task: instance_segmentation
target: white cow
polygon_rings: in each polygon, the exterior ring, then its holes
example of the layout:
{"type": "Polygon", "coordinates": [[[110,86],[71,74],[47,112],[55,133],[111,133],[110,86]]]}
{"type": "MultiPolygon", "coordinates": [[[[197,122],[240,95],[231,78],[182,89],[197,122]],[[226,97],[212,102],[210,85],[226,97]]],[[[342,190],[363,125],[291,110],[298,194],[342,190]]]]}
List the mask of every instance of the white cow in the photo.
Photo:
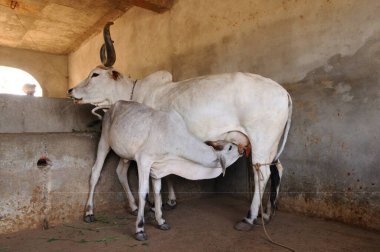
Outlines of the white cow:
{"type": "MultiPolygon", "coordinates": [[[[225,167],[229,166],[239,158],[239,151],[236,145],[226,142],[222,143],[218,142],[214,143],[220,148],[217,152],[190,133],[182,117],[176,111],[166,112],[158,111],[137,102],[123,101],[117,101],[104,116],[102,127],[102,132],[98,147],[96,162],[93,167],[90,182],[91,192],[88,199],[86,216],[93,216],[93,191],[98,180],[105,159],[111,147],[126,163],[133,159],[137,162],[139,182],[139,205],[136,226],[136,240],[146,240],[146,235],[144,231],[144,212],[145,200],[149,190],[149,175],[153,176],[153,187],[155,195],[155,206],[161,206],[162,202],[160,194],[161,178],[170,174],[175,174],[192,180],[214,178],[221,174],[225,167]]],[[[155,215],[159,229],[166,230],[170,228],[162,217],[161,207],[155,207],[155,215]]]]}
{"type": "MultiPolygon", "coordinates": [[[[277,177],[272,177],[272,182],[276,181],[274,191],[278,191],[278,184],[284,168],[278,162],[276,170],[270,164],[277,161],[284,148],[291,123],[292,105],[291,97],[285,89],[274,81],[255,74],[237,72],[199,77],[178,82],[173,82],[171,73],[164,71],[156,72],[140,80],[133,80],[122,75],[111,67],[116,59],[112,41],[110,37],[108,23],[104,30],[105,45],[101,49],[101,57],[104,66],[99,66],[90,72],[89,76],[67,92],[79,103],[89,103],[99,106],[113,104],[119,100],[136,101],[142,103],[159,110],[175,110],[182,116],[190,132],[202,140],[225,140],[241,146],[247,146],[251,143],[252,153],[252,163],[254,167],[255,185],[254,194],[251,206],[246,217],[234,226],[239,230],[249,230],[257,217],[261,200],[259,191],[263,192],[272,170],[278,171],[277,177]],[[280,148],[278,149],[282,134],[283,138],[280,148]]],[[[129,166],[120,161],[117,170],[120,179],[126,191],[131,208],[137,208],[127,182],[126,174],[129,166]]],[[[271,197],[265,217],[269,220],[271,213],[271,201],[273,206],[275,199],[271,197]]],[[[174,195],[173,190],[169,197],[174,195]]]]}
{"type": "MultiPolygon", "coordinates": [[[[154,73],[141,80],[135,81],[122,75],[111,67],[98,66],[92,71],[89,76],[74,88],[69,90],[69,94],[80,103],[91,103],[97,105],[106,105],[113,104],[119,100],[130,100],[142,103],[159,110],[175,110],[181,115],[190,131],[203,141],[210,140],[225,140],[239,145],[248,146],[247,137],[252,147],[252,164],[263,164],[260,168],[263,177],[260,185],[262,193],[270,175],[269,163],[277,160],[284,148],[290,126],[292,106],[291,98],[285,89],[275,82],[262,76],[246,73],[234,73],[205,76],[178,82],[172,82],[170,73],[163,71],[154,73]],[[284,135],[280,151],[278,147],[283,131],[284,135]]],[[[238,223],[236,228],[244,230],[249,229],[257,217],[260,204],[258,176],[258,171],[254,169],[255,181],[255,192],[249,213],[242,222],[238,223]]],[[[119,165],[118,170],[120,175],[120,170],[127,170],[119,165]]]]}

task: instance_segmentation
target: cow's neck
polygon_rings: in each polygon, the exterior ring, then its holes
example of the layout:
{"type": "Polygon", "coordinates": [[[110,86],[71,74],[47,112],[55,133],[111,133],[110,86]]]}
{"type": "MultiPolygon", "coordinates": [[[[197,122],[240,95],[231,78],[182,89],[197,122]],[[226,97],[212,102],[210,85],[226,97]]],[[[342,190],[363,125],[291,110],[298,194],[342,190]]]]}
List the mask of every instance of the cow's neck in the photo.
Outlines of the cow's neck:
{"type": "MultiPolygon", "coordinates": [[[[134,81],[130,80],[128,81],[130,82],[129,86],[130,86],[129,90],[129,94],[128,101],[133,90],[132,102],[133,101],[135,101],[141,103],[145,103],[151,99],[154,95],[156,91],[157,86],[152,83],[145,82],[143,78],[142,80],[137,80],[137,81],[133,89],[133,85],[134,81]]],[[[146,104],[149,105],[151,104],[146,104]]]]}
{"type": "Polygon", "coordinates": [[[123,78],[123,80],[119,82],[117,82],[115,87],[113,91],[111,96],[112,98],[111,104],[113,104],[117,102],[119,100],[123,100],[128,101],[130,100],[130,96],[132,89],[133,85],[133,81],[131,79],[127,78],[123,78]]]}

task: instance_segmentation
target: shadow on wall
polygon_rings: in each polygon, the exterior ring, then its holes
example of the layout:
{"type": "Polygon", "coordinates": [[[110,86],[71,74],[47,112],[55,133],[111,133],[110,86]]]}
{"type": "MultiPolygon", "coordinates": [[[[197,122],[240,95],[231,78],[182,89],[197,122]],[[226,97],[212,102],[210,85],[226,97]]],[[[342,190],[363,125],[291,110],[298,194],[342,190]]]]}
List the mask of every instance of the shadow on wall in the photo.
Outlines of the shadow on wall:
{"type": "Polygon", "coordinates": [[[288,142],[282,160],[285,165],[285,174],[282,185],[281,205],[287,209],[324,217],[380,230],[380,172],[378,168],[380,161],[380,93],[380,33],[371,37],[355,54],[348,56],[336,55],[330,58],[326,64],[308,73],[304,79],[296,83],[285,84],[293,99],[294,105],[292,126],[288,142]]]}

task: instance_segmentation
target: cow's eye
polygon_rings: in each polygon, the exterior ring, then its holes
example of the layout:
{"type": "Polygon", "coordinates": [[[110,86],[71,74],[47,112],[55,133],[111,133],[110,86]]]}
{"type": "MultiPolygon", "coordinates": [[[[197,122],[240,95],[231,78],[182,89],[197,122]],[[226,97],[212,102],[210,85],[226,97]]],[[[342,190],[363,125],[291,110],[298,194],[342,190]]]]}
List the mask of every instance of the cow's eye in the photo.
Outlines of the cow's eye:
{"type": "Polygon", "coordinates": [[[229,151],[231,151],[232,147],[231,145],[229,148],[229,151]]]}
{"type": "Polygon", "coordinates": [[[91,78],[99,76],[99,74],[97,73],[93,73],[91,77],[91,78]]]}

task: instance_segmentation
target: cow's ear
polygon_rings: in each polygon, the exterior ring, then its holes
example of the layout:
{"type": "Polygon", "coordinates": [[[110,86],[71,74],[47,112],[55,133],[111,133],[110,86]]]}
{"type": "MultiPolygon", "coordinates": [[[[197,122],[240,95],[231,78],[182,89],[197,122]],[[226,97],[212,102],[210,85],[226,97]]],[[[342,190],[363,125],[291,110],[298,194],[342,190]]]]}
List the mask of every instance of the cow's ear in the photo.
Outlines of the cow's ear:
{"type": "Polygon", "coordinates": [[[219,142],[213,141],[206,141],[205,144],[206,144],[213,147],[216,151],[220,151],[224,149],[223,148],[224,146],[220,144],[217,143],[219,142]]]}
{"type": "Polygon", "coordinates": [[[111,72],[112,79],[116,80],[120,78],[121,74],[117,71],[113,70],[111,72]]]}

